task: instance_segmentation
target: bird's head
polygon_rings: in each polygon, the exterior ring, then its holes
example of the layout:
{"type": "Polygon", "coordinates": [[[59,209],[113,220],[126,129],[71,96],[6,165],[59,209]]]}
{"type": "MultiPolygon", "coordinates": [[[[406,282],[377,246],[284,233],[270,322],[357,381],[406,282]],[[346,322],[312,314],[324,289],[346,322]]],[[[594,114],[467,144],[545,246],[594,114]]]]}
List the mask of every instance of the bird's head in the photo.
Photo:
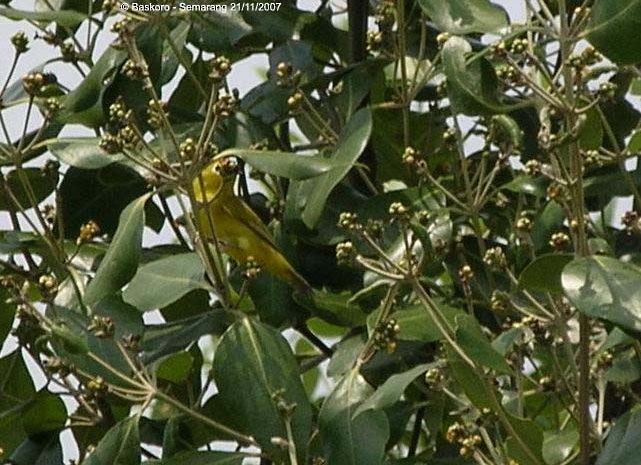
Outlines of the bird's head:
{"type": "Polygon", "coordinates": [[[223,188],[227,186],[232,188],[238,171],[238,165],[235,159],[231,157],[227,157],[215,161],[206,166],[193,181],[193,187],[196,201],[200,203],[208,203],[212,201],[222,192],[223,188]]]}

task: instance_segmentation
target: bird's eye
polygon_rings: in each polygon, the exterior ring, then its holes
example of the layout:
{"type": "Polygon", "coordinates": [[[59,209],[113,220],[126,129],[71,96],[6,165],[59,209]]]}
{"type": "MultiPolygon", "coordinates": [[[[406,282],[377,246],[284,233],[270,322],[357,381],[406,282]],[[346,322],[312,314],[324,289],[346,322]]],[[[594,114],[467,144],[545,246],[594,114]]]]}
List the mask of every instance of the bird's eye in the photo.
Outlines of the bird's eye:
{"type": "Polygon", "coordinates": [[[215,165],[214,168],[214,170],[216,173],[220,173],[220,167],[219,165],[215,165]]]}

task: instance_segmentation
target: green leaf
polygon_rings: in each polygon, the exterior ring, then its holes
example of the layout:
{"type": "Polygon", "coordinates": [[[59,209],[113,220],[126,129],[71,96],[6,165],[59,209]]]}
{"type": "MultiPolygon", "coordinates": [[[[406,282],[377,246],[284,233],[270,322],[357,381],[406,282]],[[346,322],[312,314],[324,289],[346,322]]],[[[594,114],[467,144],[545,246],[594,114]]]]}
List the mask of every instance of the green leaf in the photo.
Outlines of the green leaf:
{"type": "Polygon", "coordinates": [[[632,154],[636,154],[640,152],[641,152],[641,131],[636,131],[631,137],[628,143],[627,150],[632,154]]]}
{"type": "Polygon", "coordinates": [[[562,275],[562,283],[565,294],[579,311],[593,318],[599,318],[609,321],[626,329],[637,332],[641,332],[641,270],[634,266],[609,257],[601,256],[595,256],[575,259],[566,266],[562,275]]]}
{"type": "Polygon", "coordinates": [[[134,276],[139,260],[142,248],[142,236],[145,216],[144,207],[151,194],[146,194],[131,202],[121,214],[118,228],[106,254],[93,280],[89,283],[85,296],[85,300],[88,305],[93,305],[97,303],[103,298],[115,293],[134,276]]]}
{"type": "Polygon", "coordinates": [[[330,360],[327,369],[327,375],[332,378],[336,378],[345,374],[353,367],[358,357],[363,351],[366,342],[363,335],[359,334],[345,338],[338,343],[330,360]]]}
{"type": "Polygon", "coordinates": [[[47,144],[47,147],[52,154],[62,162],[73,167],[84,169],[95,169],[102,168],[123,158],[117,155],[110,155],[103,151],[99,146],[100,138],[60,138],[53,140],[47,144]]]}
{"type": "Polygon", "coordinates": [[[372,394],[373,390],[357,370],[353,369],[344,376],[323,403],[319,416],[319,424],[326,462],[332,464],[339,463],[343,465],[377,465],[382,464],[385,450],[385,445],[389,436],[389,425],[385,413],[379,410],[369,410],[354,418],[354,413],[362,401],[372,394]]]}
{"type": "MultiPolygon", "coordinates": [[[[6,193],[3,186],[0,183],[0,210],[9,210],[13,209],[18,210],[22,207],[26,210],[33,208],[29,188],[25,188],[18,170],[13,170],[6,174],[6,182],[8,186],[18,202],[20,207],[15,205],[13,198],[6,193]]],[[[44,200],[52,193],[58,182],[58,174],[46,174],[39,168],[22,168],[24,178],[32,190],[36,204],[40,203],[44,200]]]]}
{"type": "Polygon", "coordinates": [[[585,121],[580,129],[578,137],[579,146],[584,150],[596,150],[600,148],[602,144],[604,132],[599,111],[597,108],[592,108],[585,113],[586,117],[585,121]]]}
{"type": "Polygon", "coordinates": [[[73,28],[77,26],[87,19],[87,15],[76,11],[65,10],[57,11],[53,10],[49,11],[27,11],[4,7],[0,7],[0,16],[15,20],[26,20],[35,21],[47,24],[48,23],[55,22],[57,25],[66,27],[73,28]]]}
{"type": "MultiPolygon", "coordinates": [[[[434,323],[431,317],[426,309],[419,305],[414,305],[406,308],[402,308],[393,313],[393,317],[400,329],[397,335],[397,339],[404,340],[427,342],[433,342],[443,339],[442,334],[434,323]]],[[[464,314],[462,310],[439,303],[438,307],[443,317],[454,327],[456,315],[464,314]]],[[[373,325],[379,312],[377,311],[371,313],[368,318],[368,324],[371,333],[373,329],[373,325]]]]}
{"type": "Polygon", "coordinates": [[[500,187],[518,193],[522,193],[539,197],[544,197],[546,194],[546,190],[548,182],[544,177],[518,176],[511,181],[500,187]]]}
{"type": "Polygon", "coordinates": [[[494,370],[499,373],[510,374],[511,370],[504,358],[491,345],[477,320],[473,316],[466,314],[456,315],[456,339],[458,343],[468,356],[474,361],[480,365],[494,370]]]}
{"type": "Polygon", "coordinates": [[[160,362],[156,370],[156,376],[161,379],[171,382],[175,384],[179,384],[187,379],[192,370],[192,366],[194,361],[190,353],[185,351],[172,354],[160,362]]]}
{"type": "Polygon", "coordinates": [[[61,444],[57,433],[40,435],[28,438],[17,448],[6,463],[10,463],[14,465],[63,465],[63,453],[61,444]]]}
{"type": "Polygon", "coordinates": [[[75,89],[65,96],[63,103],[64,107],[57,121],[68,124],[76,123],[91,127],[97,126],[105,122],[102,99],[105,91],[112,82],[117,72],[118,68],[124,61],[127,56],[127,52],[109,47],[91,69],[89,73],[75,89]]]}
{"type": "Polygon", "coordinates": [[[295,206],[301,213],[304,222],[311,230],[315,227],[322,213],[330,193],[350,170],[365,148],[370,136],[372,128],[372,117],[369,109],[364,108],[355,113],[341,133],[335,152],[330,160],[336,165],[330,171],[312,180],[297,183],[298,194],[295,199],[295,206]]]}
{"type": "Polygon", "coordinates": [[[391,376],[368,398],[357,408],[353,415],[353,419],[367,410],[380,410],[390,406],[397,402],[407,387],[417,378],[435,364],[422,364],[402,373],[396,374],[391,376]]]}
{"type": "Polygon", "coordinates": [[[65,350],[72,354],[79,355],[85,355],[89,350],[87,339],[85,334],[73,331],[65,322],[61,322],[51,325],[51,333],[53,340],[59,342],[65,350]]]}
{"type": "Polygon", "coordinates": [[[563,269],[573,258],[573,254],[546,254],[538,257],[528,265],[521,273],[519,277],[519,287],[522,288],[555,294],[561,294],[563,290],[561,283],[561,276],[563,269]]]}
{"type": "Polygon", "coordinates": [[[641,0],[595,0],[591,10],[591,20],[587,32],[587,37],[591,44],[608,58],[618,64],[633,64],[641,61],[641,50],[636,39],[638,31],[641,26],[641,0]]]}
{"type": "MultiPolygon", "coordinates": [[[[81,226],[91,220],[97,223],[102,233],[111,235],[115,233],[121,213],[126,206],[149,190],[147,181],[131,168],[116,163],[96,170],[86,170],[72,167],[67,170],[60,186],[61,205],[59,206],[67,239],[76,240],[81,226]]],[[[151,202],[148,207],[152,206],[151,202]]]]}
{"type": "Polygon", "coordinates": [[[579,436],[577,431],[571,427],[567,427],[565,430],[558,433],[555,432],[545,436],[543,444],[542,453],[544,459],[547,464],[552,465],[560,464],[567,459],[578,444],[579,436]]]}
{"type": "Polygon", "coordinates": [[[469,34],[473,32],[484,33],[495,32],[509,25],[509,18],[505,10],[487,0],[420,0],[419,3],[423,10],[441,31],[459,35],[469,34]]]}
{"type": "Polygon", "coordinates": [[[311,311],[326,321],[334,325],[350,327],[364,325],[367,316],[361,308],[350,300],[352,294],[348,292],[343,292],[339,294],[326,291],[321,291],[313,289],[313,299],[303,299],[295,295],[294,298],[298,303],[311,311]]]}
{"type": "Polygon", "coordinates": [[[37,393],[34,399],[30,404],[29,408],[25,411],[22,419],[24,428],[26,433],[31,436],[46,432],[59,431],[64,428],[67,417],[67,412],[64,403],[60,397],[43,389],[37,393]]]}
{"type": "Polygon", "coordinates": [[[150,465],[241,465],[242,462],[246,455],[241,453],[210,451],[185,451],[168,458],[164,458],[161,460],[155,460],[147,462],[150,465]]]}
{"type": "Polygon", "coordinates": [[[25,439],[26,434],[22,425],[22,415],[35,392],[34,386],[20,351],[20,349],[0,358],[0,436],[5,453],[9,453],[25,439]]]}
{"type": "Polygon", "coordinates": [[[442,50],[444,71],[447,78],[447,87],[450,100],[454,111],[471,116],[506,112],[506,108],[498,99],[498,82],[493,67],[485,58],[481,57],[468,61],[468,55],[472,50],[470,44],[465,40],[459,37],[452,37],[444,45],[442,50]]]}
{"type": "Polygon", "coordinates": [[[519,462],[524,465],[540,465],[543,461],[542,453],[543,443],[543,434],[539,426],[533,421],[529,419],[525,419],[506,413],[506,417],[512,428],[516,433],[520,439],[519,441],[513,433],[508,438],[506,443],[508,454],[519,462]]]}
{"type": "Polygon", "coordinates": [[[146,311],[165,307],[195,289],[205,289],[209,287],[204,277],[204,267],[198,255],[193,252],[171,256],[145,264],[140,267],[124,292],[123,297],[125,301],[142,311],[146,311]]]}
{"type": "Polygon", "coordinates": [[[641,445],[638,438],[641,437],[641,410],[637,407],[618,418],[614,426],[609,434],[604,447],[596,462],[596,465],[636,465],[638,462],[639,453],[641,449],[641,445]]]}
{"type": "MultiPolygon", "coordinates": [[[[288,321],[297,321],[304,318],[305,312],[293,301],[291,288],[285,283],[270,273],[261,273],[258,277],[248,282],[248,292],[259,314],[261,320],[275,327],[280,327],[288,321]]],[[[281,223],[277,221],[272,221],[272,233],[275,243],[282,252],[288,257],[292,247],[291,243],[283,232],[281,223]]]]}
{"type": "Polygon", "coordinates": [[[280,395],[285,403],[297,405],[290,419],[297,451],[299,457],[305,457],[312,426],[312,410],[300,378],[298,366],[290,347],[280,333],[270,327],[258,322],[246,318],[232,325],[224,334],[218,346],[214,359],[213,368],[221,402],[225,403],[241,426],[242,431],[254,437],[264,450],[277,457],[283,457],[284,451],[273,444],[270,439],[274,437],[287,437],[283,415],[279,410],[274,395],[280,395]]]}
{"type": "Polygon", "coordinates": [[[340,165],[333,160],[324,159],[317,156],[305,156],[287,152],[240,149],[233,148],[224,151],[218,157],[228,154],[237,156],[253,167],[260,171],[282,177],[298,180],[302,180],[319,176],[330,171],[340,165]]]}
{"type": "Polygon", "coordinates": [[[118,423],[108,431],[106,435],[100,440],[95,449],[83,463],[83,465],[137,465],[141,463],[140,452],[139,421],[139,416],[134,416],[126,418],[118,423]]]}
{"type": "MultiPolygon", "coordinates": [[[[5,341],[13,325],[16,309],[16,305],[9,301],[10,293],[8,289],[0,288],[0,341],[5,341]]],[[[1,243],[0,245],[0,254],[4,254],[1,243]]]]}

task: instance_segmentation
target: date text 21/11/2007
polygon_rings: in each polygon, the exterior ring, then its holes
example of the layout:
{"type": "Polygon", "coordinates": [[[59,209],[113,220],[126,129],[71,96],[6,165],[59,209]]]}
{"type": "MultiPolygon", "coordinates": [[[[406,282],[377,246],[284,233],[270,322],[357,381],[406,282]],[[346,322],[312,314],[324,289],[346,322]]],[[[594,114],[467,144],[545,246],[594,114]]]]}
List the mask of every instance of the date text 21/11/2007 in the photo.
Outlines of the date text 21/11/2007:
{"type": "Polygon", "coordinates": [[[139,12],[163,12],[175,10],[183,11],[214,12],[224,13],[231,12],[275,12],[279,11],[282,4],[281,2],[259,2],[255,3],[245,2],[235,2],[227,4],[205,3],[190,3],[182,2],[175,4],[124,2],[120,4],[120,8],[123,12],[129,10],[139,12]]]}

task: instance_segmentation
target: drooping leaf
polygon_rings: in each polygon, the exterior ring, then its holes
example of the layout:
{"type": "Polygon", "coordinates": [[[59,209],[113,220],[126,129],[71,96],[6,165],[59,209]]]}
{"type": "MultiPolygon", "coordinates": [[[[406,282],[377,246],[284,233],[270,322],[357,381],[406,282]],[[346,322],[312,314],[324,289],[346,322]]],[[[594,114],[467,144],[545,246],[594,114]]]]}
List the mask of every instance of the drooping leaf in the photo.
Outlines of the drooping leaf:
{"type": "Polygon", "coordinates": [[[311,429],[311,407],[300,378],[296,361],[290,347],[282,336],[275,330],[261,323],[245,318],[231,326],[224,334],[215,354],[213,368],[221,402],[225,403],[236,418],[236,422],[242,426],[242,431],[254,437],[263,449],[278,457],[285,452],[273,444],[270,438],[277,437],[287,437],[283,414],[278,408],[278,395],[287,404],[295,404],[296,408],[290,418],[297,452],[301,458],[305,456],[311,429]]]}
{"type": "Polygon", "coordinates": [[[327,463],[340,463],[346,465],[378,465],[383,462],[384,450],[389,434],[389,425],[384,412],[377,410],[369,410],[354,418],[354,413],[362,401],[372,394],[372,389],[356,369],[351,369],[341,380],[325,400],[322,406],[319,417],[320,431],[324,449],[324,455],[327,463]]]}
{"type": "Polygon", "coordinates": [[[187,253],[174,255],[144,264],[139,268],[123,294],[124,300],[141,311],[146,311],[164,307],[174,302],[191,291],[198,289],[205,289],[209,287],[204,277],[204,267],[198,255],[194,253],[187,253]]]}
{"type": "Polygon", "coordinates": [[[456,338],[458,343],[468,356],[476,363],[482,366],[495,370],[500,373],[507,374],[511,373],[511,369],[505,360],[492,346],[483,332],[481,326],[473,316],[465,314],[461,314],[456,317],[456,338]]]}
{"type": "Polygon", "coordinates": [[[462,35],[474,32],[483,33],[495,32],[508,26],[509,19],[506,11],[501,7],[486,0],[420,0],[419,3],[423,10],[441,31],[453,34],[462,35]]]}
{"type": "Polygon", "coordinates": [[[563,289],[566,295],[579,311],[593,318],[599,318],[609,321],[626,329],[634,331],[641,331],[641,270],[633,265],[605,256],[594,256],[575,259],[564,268],[562,276],[563,289]]]}
{"type": "Polygon", "coordinates": [[[597,49],[611,60],[621,65],[638,63],[641,59],[641,51],[638,46],[635,36],[641,24],[641,0],[596,0],[591,9],[591,21],[587,31],[587,38],[597,49]]]}
{"type": "Polygon", "coordinates": [[[120,215],[119,226],[100,267],[97,272],[95,278],[89,283],[85,296],[86,303],[90,305],[98,303],[103,298],[116,292],[134,276],[142,249],[142,235],[145,217],[144,210],[145,205],[151,194],[146,194],[132,202],[120,215]]]}

